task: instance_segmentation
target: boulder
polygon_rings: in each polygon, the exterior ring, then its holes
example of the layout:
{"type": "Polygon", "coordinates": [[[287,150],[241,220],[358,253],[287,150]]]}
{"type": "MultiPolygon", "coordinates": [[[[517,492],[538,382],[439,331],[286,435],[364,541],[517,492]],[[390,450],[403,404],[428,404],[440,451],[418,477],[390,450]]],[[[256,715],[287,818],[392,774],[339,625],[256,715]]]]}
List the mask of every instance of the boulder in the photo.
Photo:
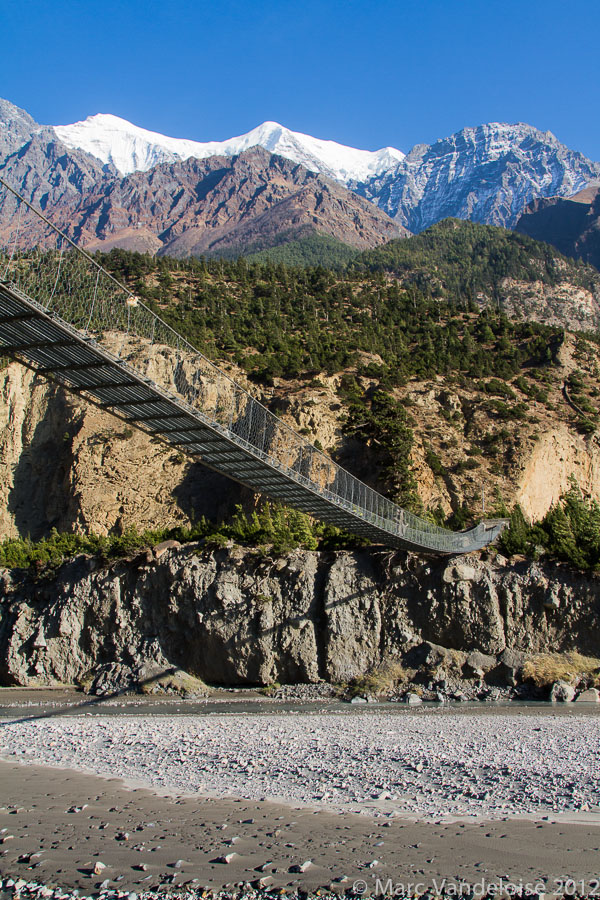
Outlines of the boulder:
{"type": "Polygon", "coordinates": [[[408,692],[410,693],[405,694],[402,701],[411,706],[416,706],[422,703],[421,697],[417,694],[413,692],[408,692]]]}
{"type": "Polygon", "coordinates": [[[455,566],[456,578],[460,581],[465,581],[474,582],[479,580],[480,574],[478,570],[473,566],[461,563],[455,566]]]}
{"type": "Polygon", "coordinates": [[[472,651],[468,656],[462,668],[463,674],[468,678],[477,678],[482,679],[486,673],[496,666],[496,658],[490,655],[484,654],[479,651],[472,651]]]}
{"type": "Polygon", "coordinates": [[[454,582],[478,582],[481,578],[481,572],[473,566],[462,562],[456,562],[447,566],[442,575],[442,580],[446,583],[450,584],[454,582]]]}
{"type": "Polygon", "coordinates": [[[578,694],[575,699],[575,702],[579,702],[600,703],[600,691],[595,688],[590,688],[578,694]]]}
{"type": "Polygon", "coordinates": [[[574,688],[567,682],[559,680],[553,684],[550,693],[550,700],[553,702],[570,702],[574,700],[576,692],[574,688]]]}
{"type": "Polygon", "coordinates": [[[425,667],[432,670],[443,668],[451,667],[454,660],[454,657],[451,651],[445,647],[433,643],[429,641],[424,641],[412,649],[407,653],[404,661],[409,667],[418,668],[425,667]]]}
{"type": "Polygon", "coordinates": [[[181,545],[179,541],[173,540],[166,540],[154,546],[154,555],[156,559],[159,559],[163,554],[169,550],[174,549],[178,549],[181,545]]]}
{"type": "Polygon", "coordinates": [[[494,670],[494,673],[500,681],[510,686],[515,686],[517,685],[522,667],[526,659],[526,655],[521,651],[509,649],[505,649],[501,654],[498,660],[498,663],[494,670]]]}

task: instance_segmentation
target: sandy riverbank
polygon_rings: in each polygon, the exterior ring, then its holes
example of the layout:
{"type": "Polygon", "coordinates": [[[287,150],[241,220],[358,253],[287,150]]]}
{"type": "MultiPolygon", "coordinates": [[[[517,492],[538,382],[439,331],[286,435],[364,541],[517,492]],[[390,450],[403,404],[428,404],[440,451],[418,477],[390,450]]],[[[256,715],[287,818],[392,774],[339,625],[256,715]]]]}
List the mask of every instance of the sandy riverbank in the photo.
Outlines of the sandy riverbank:
{"type": "Polygon", "coordinates": [[[428,886],[446,879],[448,884],[511,881],[515,883],[543,880],[551,893],[565,877],[592,882],[600,849],[600,827],[589,824],[571,824],[522,820],[436,825],[303,809],[270,803],[222,799],[161,797],[146,789],[127,789],[117,780],[86,776],[76,772],[0,762],[1,807],[0,828],[14,837],[0,846],[0,870],[5,874],[81,890],[87,896],[107,881],[106,887],[139,892],[162,886],[221,886],[268,877],[270,886],[311,889],[331,885],[344,891],[357,881],[365,881],[369,893],[376,893],[377,881],[428,886]],[[289,871],[307,860],[313,861],[304,873],[289,871]],[[233,852],[237,855],[228,863],[214,861],[233,852]],[[98,876],[92,871],[99,861],[107,867],[98,876]]]}
{"type": "Polygon", "coordinates": [[[549,894],[566,878],[581,879],[593,889],[600,846],[600,716],[573,712],[428,710],[410,711],[293,711],[196,715],[59,715],[31,710],[31,715],[0,721],[0,827],[14,836],[0,845],[0,871],[92,892],[106,881],[106,887],[141,891],[163,885],[222,885],[267,878],[272,887],[349,887],[358,879],[374,894],[381,885],[451,883],[543,882],[549,894]],[[108,867],[96,876],[93,870],[99,861],[108,867]],[[293,871],[310,859],[306,872],[293,871]],[[234,853],[229,862],[215,861],[234,853]]]}

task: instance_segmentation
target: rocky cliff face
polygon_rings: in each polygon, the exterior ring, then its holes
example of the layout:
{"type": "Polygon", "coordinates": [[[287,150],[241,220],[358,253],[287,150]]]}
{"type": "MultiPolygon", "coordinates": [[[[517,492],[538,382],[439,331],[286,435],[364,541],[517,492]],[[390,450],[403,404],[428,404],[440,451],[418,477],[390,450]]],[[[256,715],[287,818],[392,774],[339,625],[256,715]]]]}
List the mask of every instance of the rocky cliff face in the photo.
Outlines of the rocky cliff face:
{"type": "Polygon", "coordinates": [[[133,525],[143,528],[190,523],[193,518],[205,514],[210,517],[225,517],[244,494],[236,484],[175,452],[142,433],[35,375],[14,362],[0,373],[0,533],[5,537],[29,535],[35,541],[55,527],[60,531],[82,530],[103,534],[133,525]]]}
{"type": "Polygon", "coordinates": [[[427,561],[404,554],[384,552],[326,553],[299,551],[274,559],[241,548],[213,551],[190,544],[182,548],[146,553],[104,568],[85,556],[64,565],[54,577],[35,581],[4,571],[0,583],[0,683],[25,685],[80,682],[103,684],[110,673],[114,683],[140,682],[179,668],[210,683],[255,684],[306,682],[347,682],[384,663],[421,660],[435,668],[435,656],[424,642],[432,641],[452,651],[482,651],[491,670],[539,651],[573,650],[596,655],[600,638],[600,597],[597,578],[526,562],[510,567],[502,560],[493,565],[475,557],[427,561]]]}
{"type": "Polygon", "coordinates": [[[542,132],[526,124],[509,125],[500,123],[492,123],[474,128],[466,128],[431,145],[417,145],[394,169],[377,176],[365,183],[352,185],[358,192],[369,199],[412,232],[416,233],[447,217],[463,218],[482,223],[510,227],[515,224],[523,208],[534,198],[551,196],[568,197],[600,177],[600,165],[565,147],[549,132],[542,132]]]}
{"type": "Polygon", "coordinates": [[[515,226],[516,230],[537,240],[541,240],[551,244],[566,255],[575,257],[591,264],[600,270],[600,188],[594,186],[583,190],[568,199],[563,199],[558,197],[534,200],[526,207],[515,226]]]}

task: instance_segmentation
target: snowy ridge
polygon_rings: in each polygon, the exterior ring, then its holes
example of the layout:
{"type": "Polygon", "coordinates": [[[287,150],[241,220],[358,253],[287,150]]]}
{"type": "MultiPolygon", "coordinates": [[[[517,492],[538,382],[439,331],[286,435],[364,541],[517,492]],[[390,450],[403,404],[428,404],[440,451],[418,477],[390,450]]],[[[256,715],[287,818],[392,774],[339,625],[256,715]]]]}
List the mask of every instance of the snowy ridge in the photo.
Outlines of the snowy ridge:
{"type": "Polygon", "coordinates": [[[55,133],[68,148],[85,150],[105,163],[111,163],[122,174],[149,170],[158,164],[191,158],[204,158],[217,155],[232,156],[257,145],[301,164],[308,169],[330,177],[340,182],[366,181],[391,169],[404,159],[404,153],[390,146],[377,151],[365,151],[345,146],[332,141],[319,139],[290,130],[274,122],[266,122],[246,134],[220,142],[202,142],[168,137],[139,127],[119,117],[108,114],[97,114],[72,125],[54,126],[55,133]]]}

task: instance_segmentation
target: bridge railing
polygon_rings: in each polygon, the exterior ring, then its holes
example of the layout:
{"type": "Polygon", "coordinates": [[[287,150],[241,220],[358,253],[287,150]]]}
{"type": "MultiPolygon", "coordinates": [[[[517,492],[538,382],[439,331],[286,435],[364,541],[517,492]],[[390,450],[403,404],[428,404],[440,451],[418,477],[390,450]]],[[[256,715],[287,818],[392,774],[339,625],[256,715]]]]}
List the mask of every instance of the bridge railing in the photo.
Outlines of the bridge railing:
{"type": "Polygon", "coordinates": [[[0,279],[12,284],[129,367],[195,409],[213,427],[220,429],[237,443],[324,498],[386,532],[435,551],[464,552],[481,543],[483,525],[467,533],[453,533],[404,510],[349,473],[288,426],[161,319],[143,301],[115,279],[69,237],[54,227],[42,214],[0,179],[0,279]]]}

